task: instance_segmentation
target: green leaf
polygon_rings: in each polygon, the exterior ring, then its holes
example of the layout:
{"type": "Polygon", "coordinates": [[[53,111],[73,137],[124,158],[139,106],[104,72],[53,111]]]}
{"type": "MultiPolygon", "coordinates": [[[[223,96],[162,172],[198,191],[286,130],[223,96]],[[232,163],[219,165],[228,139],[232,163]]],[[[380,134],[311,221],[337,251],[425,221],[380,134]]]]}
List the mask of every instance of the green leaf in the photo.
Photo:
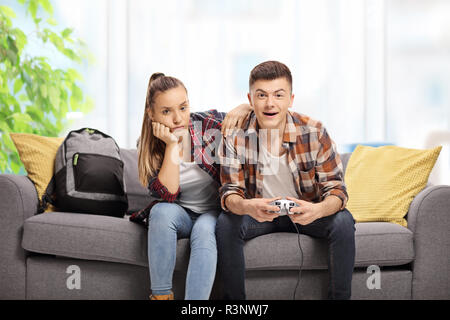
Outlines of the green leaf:
{"type": "Polygon", "coordinates": [[[42,84],[40,87],[40,91],[43,98],[47,98],[48,94],[47,86],[46,84],[42,84]]]}
{"type": "Polygon", "coordinates": [[[35,99],[31,86],[27,85],[25,88],[28,98],[30,101],[34,101],[34,97],[35,99]]]}
{"type": "Polygon", "coordinates": [[[67,38],[73,31],[73,29],[71,28],[67,28],[65,29],[61,32],[61,36],[64,38],[67,38]]]}
{"type": "Polygon", "coordinates": [[[15,147],[11,139],[10,138],[9,134],[3,134],[2,136],[2,140],[5,147],[10,150],[15,150],[15,147]]]}
{"type": "Polygon", "coordinates": [[[53,18],[48,18],[46,21],[49,25],[56,26],[58,25],[57,21],[53,18]]]}
{"type": "Polygon", "coordinates": [[[16,45],[18,49],[19,53],[24,48],[27,43],[27,37],[23,31],[17,28],[16,28],[12,30],[12,32],[15,36],[16,40],[16,45]]]}
{"type": "Polygon", "coordinates": [[[42,6],[45,11],[51,15],[53,15],[53,8],[49,0],[39,0],[40,5],[42,6]]]}
{"type": "Polygon", "coordinates": [[[80,59],[75,53],[72,49],[65,48],[63,51],[64,55],[65,55],[70,58],[70,59],[75,61],[79,61],[80,59]]]}
{"type": "Polygon", "coordinates": [[[82,106],[74,99],[73,94],[70,98],[70,110],[73,111],[81,111],[82,106]]]}
{"type": "Polygon", "coordinates": [[[62,39],[55,33],[51,32],[49,35],[49,37],[50,41],[54,44],[56,48],[60,51],[64,50],[64,43],[62,39]]]}
{"type": "Polygon", "coordinates": [[[31,86],[32,82],[31,78],[30,77],[27,72],[22,71],[21,74],[21,79],[29,86],[31,86]]]}
{"type": "Polygon", "coordinates": [[[22,167],[21,163],[16,162],[12,161],[10,163],[12,172],[15,174],[17,174],[21,171],[20,170],[22,167]]]}
{"type": "Polygon", "coordinates": [[[81,103],[83,99],[83,94],[81,89],[74,83],[72,85],[72,96],[77,103],[81,103]]]}
{"type": "Polygon", "coordinates": [[[72,68],[68,68],[70,69],[67,69],[67,75],[69,80],[73,82],[74,81],[78,80],[82,80],[82,77],[80,73],[76,70],[72,68]]]}
{"type": "Polygon", "coordinates": [[[17,54],[12,50],[11,49],[7,49],[6,52],[6,56],[8,60],[11,64],[12,65],[14,66],[16,64],[17,60],[17,54]]]}
{"type": "Polygon", "coordinates": [[[26,109],[26,111],[30,116],[34,122],[40,123],[44,118],[44,114],[41,109],[35,106],[28,106],[26,109]]]}
{"type": "Polygon", "coordinates": [[[37,9],[38,9],[38,5],[36,0],[30,0],[28,8],[29,13],[30,12],[33,19],[36,19],[37,9]]]}
{"type": "Polygon", "coordinates": [[[68,111],[68,107],[67,103],[63,100],[61,100],[60,107],[60,111],[61,117],[65,117],[65,115],[66,115],[68,111]]]}
{"type": "Polygon", "coordinates": [[[17,78],[15,82],[14,83],[14,94],[16,94],[21,90],[23,85],[23,80],[22,82],[21,78],[17,78]]]}
{"type": "Polygon", "coordinates": [[[13,9],[7,6],[3,5],[0,6],[0,11],[7,17],[12,18],[16,18],[16,15],[13,9]]]}
{"type": "MultiPolygon", "coordinates": [[[[0,149],[0,172],[6,173],[7,163],[7,156],[6,151],[3,151],[3,149],[0,149]]],[[[0,145],[1,147],[1,143],[0,145]]]]}
{"type": "Polygon", "coordinates": [[[1,134],[0,137],[0,172],[5,172],[7,167],[8,161],[8,153],[6,152],[6,148],[3,148],[1,140],[1,134]]]}
{"type": "Polygon", "coordinates": [[[8,48],[13,51],[13,52],[17,54],[18,52],[18,50],[14,39],[10,36],[7,37],[8,48]]]}
{"type": "Polygon", "coordinates": [[[19,101],[24,102],[30,101],[29,100],[29,99],[27,95],[23,94],[22,94],[20,95],[19,96],[19,101]]]}
{"type": "Polygon", "coordinates": [[[59,94],[59,90],[53,86],[50,86],[48,89],[49,98],[53,108],[57,109],[59,108],[60,100],[59,94]]]}
{"type": "Polygon", "coordinates": [[[3,133],[7,133],[11,132],[11,130],[8,125],[7,123],[2,121],[1,123],[0,121],[0,133],[3,132],[3,133]]]}

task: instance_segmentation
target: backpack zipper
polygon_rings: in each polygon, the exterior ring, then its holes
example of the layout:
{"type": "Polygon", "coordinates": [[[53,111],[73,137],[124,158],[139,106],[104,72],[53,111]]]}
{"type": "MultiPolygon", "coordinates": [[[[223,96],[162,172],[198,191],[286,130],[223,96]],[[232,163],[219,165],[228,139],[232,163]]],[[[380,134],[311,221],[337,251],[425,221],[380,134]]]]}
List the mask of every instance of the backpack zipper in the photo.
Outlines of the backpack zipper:
{"type": "Polygon", "coordinates": [[[77,163],[80,155],[92,155],[98,157],[103,157],[107,158],[112,159],[119,162],[121,167],[125,166],[123,160],[119,159],[116,157],[107,155],[103,155],[94,153],[86,153],[80,152],[82,153],[75,153],[73,156],[73,166],[77,166],[77,163]]]}

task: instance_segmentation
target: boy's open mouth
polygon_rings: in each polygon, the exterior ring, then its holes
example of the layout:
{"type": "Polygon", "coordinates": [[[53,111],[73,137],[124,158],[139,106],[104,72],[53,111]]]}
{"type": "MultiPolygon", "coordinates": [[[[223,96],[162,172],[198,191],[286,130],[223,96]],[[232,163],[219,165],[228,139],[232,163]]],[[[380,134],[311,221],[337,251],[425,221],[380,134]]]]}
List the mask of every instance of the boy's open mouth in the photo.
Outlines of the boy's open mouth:
{"type": "Polygon", "coordinates": [[[278,112],[264,112],[262,113],[266,116],[270,116],[268,117],[273,116],[274,116],[278,114],[278,112]]]}

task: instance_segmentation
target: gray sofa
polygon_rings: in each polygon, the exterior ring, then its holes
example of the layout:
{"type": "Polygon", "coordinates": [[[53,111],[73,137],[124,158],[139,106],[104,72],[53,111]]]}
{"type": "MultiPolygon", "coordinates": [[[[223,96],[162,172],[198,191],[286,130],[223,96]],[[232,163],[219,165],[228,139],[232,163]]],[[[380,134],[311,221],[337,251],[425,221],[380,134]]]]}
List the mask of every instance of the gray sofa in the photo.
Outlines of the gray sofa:
{"type": "MultiPolygon", "coordinates": [[[[36,190],[32,182],[25,176],[0,174],[0,299],[147,299],[150,291],[147,255],[147,232],[143,226],[130,222],[126,215],[123,219],[104,216],[57,212],[37,215],[38,203],[36,190]]],[[[391,223],[356,223],[356,258],[352,284],[352,299],[450,299],[450,186],[428,186],[416,196],[409,209],[407,228],[391,223]],[[372,273],[371,265],[379,266],[380,273],[372,273]]],[[[291,299],[297,282],[299,259],[299,251],[296,234],[276,233],[259,237],[246,243],[245,250],[247,271],[246,286],[248,299],[291,299]]],[[[327,247],[325,241],[301,235],[304,261],[296,299],[322,299],[326,297],[328,276],[327,267],[327,247]]],[[[136,150],[122,149],[130,213],[146,206],[151,200],[146,190],[138,183],[136,150]]],[[[175,298],[183,299],[184,282],[189,256],[189,241],[181,238],[178,242],[174,286],[175,298]]],[[[211,298],[219,298],[220,283],[216,280],[211,298]]],[[[345,153],[342,157],[345,166],[350,155],[345,153]]]]}

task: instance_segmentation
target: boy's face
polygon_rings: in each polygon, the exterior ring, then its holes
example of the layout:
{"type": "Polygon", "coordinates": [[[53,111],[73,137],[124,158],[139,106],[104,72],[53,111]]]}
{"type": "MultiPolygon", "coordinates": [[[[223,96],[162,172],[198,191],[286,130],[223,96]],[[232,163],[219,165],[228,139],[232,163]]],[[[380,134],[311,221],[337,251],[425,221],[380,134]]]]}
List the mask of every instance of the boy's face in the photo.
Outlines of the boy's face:
{"type": "Polygon", "coordinates": [[[248,97],[250,104],[254,109],[257,119],[259,127],[263,129],[280,129],[283,133],[286,119],[286,115],[288,108],[292,107],[294,96],[291,92],[291,86],[285,77],[272,80],[258,80],[254,82],[250,89],[250,93],[248,93],[248,97]]]}

